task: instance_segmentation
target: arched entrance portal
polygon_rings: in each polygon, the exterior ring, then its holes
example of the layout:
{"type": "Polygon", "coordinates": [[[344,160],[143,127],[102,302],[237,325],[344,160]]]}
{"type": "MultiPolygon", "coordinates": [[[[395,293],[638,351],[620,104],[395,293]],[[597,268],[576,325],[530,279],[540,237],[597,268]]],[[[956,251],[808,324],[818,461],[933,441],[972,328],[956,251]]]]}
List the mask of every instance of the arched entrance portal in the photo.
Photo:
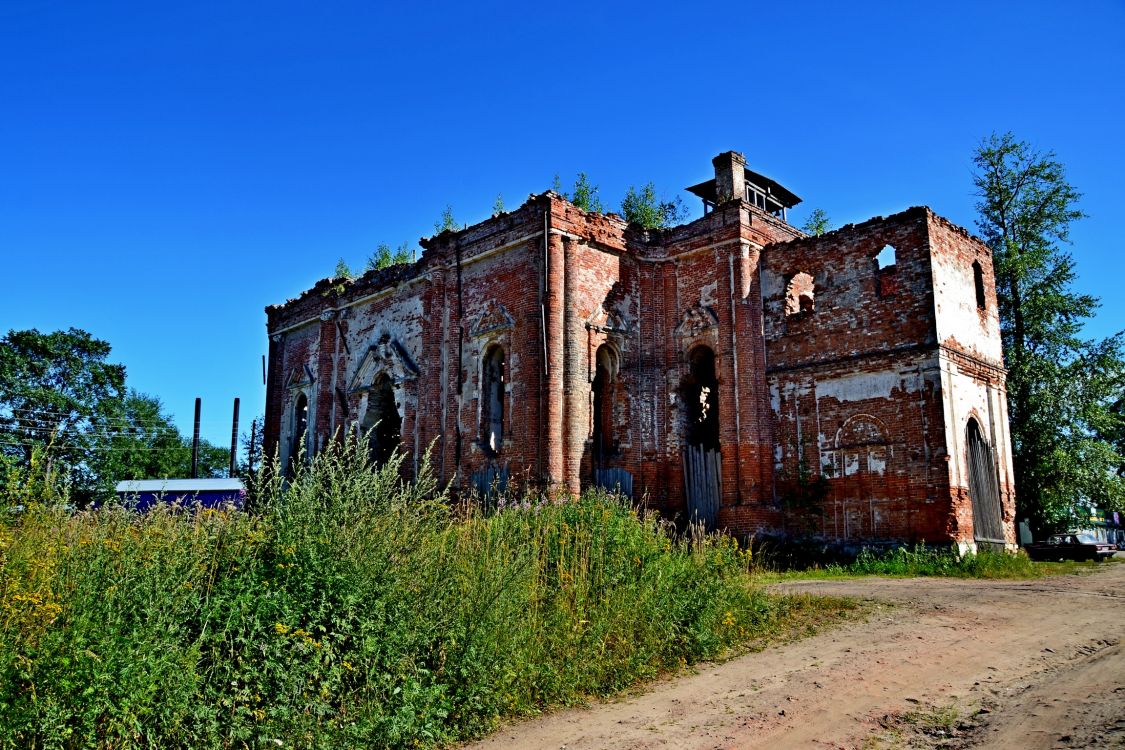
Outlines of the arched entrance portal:
{"type": "Polygon", "coordinates": [[[978,545],[995,546],[1002,548],[1006,542],[1004,535],[995,456],[992,446],[985,439],[976,419],[970,417],[966,430],[966,444],[970,497],[973,511],[974,539],[978,545]]]}
{"type": "Polygon", "coordinates": [[[718,405],[718,386],[714,352],[708,346],[698,346],[689,353],[689,372],[681,386],[681,394],[684,401],[684,445],[683,456],[686,500],[689,520],[693,523],[699,523],[709,530],[715,527],[721,498],[721,459],[718,405]]]}
{"type": "Polygon", "coordinates": [[[395,402],[393,382],[388,375],[382,374],[376,379],[368,396],[368,406],[361,424],[362,432],[368,436],[370,461],[377,467],[383,466],[394,454],[400,443],[402,419],[395,402]]]}

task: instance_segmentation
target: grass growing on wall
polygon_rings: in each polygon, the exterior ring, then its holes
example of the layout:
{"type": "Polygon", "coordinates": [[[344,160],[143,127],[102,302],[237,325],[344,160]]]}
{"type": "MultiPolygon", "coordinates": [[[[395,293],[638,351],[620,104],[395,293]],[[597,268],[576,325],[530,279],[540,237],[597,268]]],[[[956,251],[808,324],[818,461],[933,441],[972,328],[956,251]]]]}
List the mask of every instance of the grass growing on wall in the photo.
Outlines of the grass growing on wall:
{"type": "Polygon", "coordinates": [[[719,655],[732,645],[770,636],[811,608],[808,599],[768,595],[745,585],[748,556],[726,539],[675,540],[658,521],[609,496],[591,494],[561,504],[529,501],[489,514],[448,505],[427,478],[413,485],[399,482],[396,464],[372,471],[355,441],[322,454],[288,484],[265,472],[252,488],[260,513],[160,508],[140,515],[115,506],[76,514],[35,503],[0,527],[0,748],[131,748],[428,747],[487,732],[501,719],[616,691],[667,670],[719,655]]]}

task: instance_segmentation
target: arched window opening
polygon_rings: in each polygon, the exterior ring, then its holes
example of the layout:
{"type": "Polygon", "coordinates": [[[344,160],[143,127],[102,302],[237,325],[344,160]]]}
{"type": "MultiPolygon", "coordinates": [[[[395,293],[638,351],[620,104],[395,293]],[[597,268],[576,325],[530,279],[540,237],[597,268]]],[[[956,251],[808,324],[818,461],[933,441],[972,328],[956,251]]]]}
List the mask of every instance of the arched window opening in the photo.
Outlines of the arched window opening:
{"type": "Polygon", "coordinates": [[[290,465],[302,459],[302,447],[306,445],[306,437],[308,429],[308,400],[306,394],[300,393],[295,401],[294,406],[289,458],[290,465]]]}
{"type": "Polygon", "coordinates": [[[361,427],[369,442],[369,454],[371,462],[376,466],[383,466],[394,454],[401,442],[401,430],[402,418],[396,405],[393,382],[389,376],[382,374],[376,379],[368,396],[368,403],[361,427]]]}
{"type": "Polygon", "coordinates": [[[800,313],[808,313],[814,311],[814,279],[810,274],[802,272],[794,275],[790,280],[786,289],[786,303],[785,312],[786,316],[794,315],[800,313]]]}
{"type": "Polygon", "coordinates": [[[685,437],[688,445],[701,447],[707,450],[717,450],[719,446],[718,386],[714,353],[708,346],[698,346],[689,353],[690,371],[685,383],[684,392],[687,421],[685,437]]]}
{"type": "Polygon", "coordinates": [[[595,466],[601,469],[606,459],[616,454],[616,439],[614,417],[616,394],[617,362],[613,350],[607,345],[602,345],[596,352],[596,369],[592,386],[593,398],[593,430],[592,437],[595,466]]]}
{"type": "Polygon", "coordinates": [[[505,406],[506,370],[505,352],[501,346],[494,346],[487,351],[484,358],[480,396],[481,400],[481,434],[483,447],[491,455],[497,455],[501,452],[504,435],[503,431],[505,406]]]}
{"type": "Polygon", "coordinates": [[[973,270],[975,292],[976,296],[976,301],[978,309],[982,310],[986,309],[986,301],[983,272],[982,267],[978,261],[974,261],[972,266],[973,270]]]}

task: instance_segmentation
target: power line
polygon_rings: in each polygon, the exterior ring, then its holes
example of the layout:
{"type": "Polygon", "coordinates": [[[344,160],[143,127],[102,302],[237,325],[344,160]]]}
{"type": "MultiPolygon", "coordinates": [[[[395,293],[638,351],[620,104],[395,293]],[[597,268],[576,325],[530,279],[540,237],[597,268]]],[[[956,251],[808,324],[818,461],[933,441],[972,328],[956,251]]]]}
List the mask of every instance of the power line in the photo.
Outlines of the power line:
{"type": "MultiPolygon", "coordinates": [[[[123,415],[121,416],[103,415],[85,415],[76,409],[68,411],[60,411],[53,409],[38,407],[19,407],[8,405],[0,405],[0,410],[5,410],[15,413],[41,414],[54,416],[87,418],[94,419],[114,419],[119,420],[129,418],[123,415]]],[[[171,421],[172,417],[168,417],[158,413],[158,415],[146,421],[154,421],[167,419],[171,421]]]]}
{"type": "MultiPolygon", "coordinates": [[[[162,430],[179,431],[179,427],[162,419],[139,419],[94,417],[79,416],[68,417],[73,423],[65,428],[79,427],[82,423],[88,423],[92,427],[101,427],[110,432],[120,432],[140,430],[149,430],[158,431],[162,430]]],[[[16,416],[6,417],[0,416],[0,419],[9,419],[21,427],[38,428],[42,430],[59,426],[61,422],[51,418],[28,416],[16,416]]],[[[226,427],[226,422],[211,421],[205,424],[210,428],[226,427]]]]}
{"type": "MultiPolygon", "coordinates": [[[[64,420],[85,421],[113,426],[152,425],[169,425],[175,420],[159,416],[150,418],[137,418],[125,416],[109,416],[85,415],[74,412],[60,412],[43,409],[31,409],[7,407],[7,411],[11,412],[13,416],[5,418],[27,421],[35,421],[47,424],[59,421],[50,418],[54,416],[64,420]],[[14,416],[20,414],[26,416],[14,416]]],[[[226,421],[213,419],[203,423],[208,426],[217,425],[225,425],[226,421]]]]}
{"type": "MultiPolygon", "coordinates": [[[[93,453],[104,452],[119,452],[124,453],[138,451],[172,451],[182,449],[190,452],[190,444],[185,443],[178,446],[154,447],[109,447],[99,446],[89,450],[93,453]]],[[[32,442],[8,441],[0,440],[0,445],[28,447],[44,447],[42,443],[32,442]]],[[[54,443],[49,447],[60,449],[79,449],[86,450],[88,446],[60,443],[54,443]]],[[[213,448],[228,453],[229,448],[212,445],[213,448]]]]}

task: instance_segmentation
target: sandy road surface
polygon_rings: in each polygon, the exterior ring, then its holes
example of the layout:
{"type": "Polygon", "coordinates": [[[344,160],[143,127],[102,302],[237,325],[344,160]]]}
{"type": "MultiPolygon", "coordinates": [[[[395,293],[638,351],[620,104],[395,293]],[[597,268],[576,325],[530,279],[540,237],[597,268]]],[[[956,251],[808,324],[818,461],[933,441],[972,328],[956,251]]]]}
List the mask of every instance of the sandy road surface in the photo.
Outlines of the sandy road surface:
{"type": "Polygon", "coordinates": [[[849,596],[891,603],[875,607],[866,621],[849,623],[807,639],[699,669],[698,673],[659,683],[642,696],[561,712],[509,727],[470,748],[594,750],[604,748],[978,748],[1125,748],[1125,563],[1106,563],[1093,574],[1013,582],[940,579],[821,581],[786,586],[788,590],[849,596]]]}

